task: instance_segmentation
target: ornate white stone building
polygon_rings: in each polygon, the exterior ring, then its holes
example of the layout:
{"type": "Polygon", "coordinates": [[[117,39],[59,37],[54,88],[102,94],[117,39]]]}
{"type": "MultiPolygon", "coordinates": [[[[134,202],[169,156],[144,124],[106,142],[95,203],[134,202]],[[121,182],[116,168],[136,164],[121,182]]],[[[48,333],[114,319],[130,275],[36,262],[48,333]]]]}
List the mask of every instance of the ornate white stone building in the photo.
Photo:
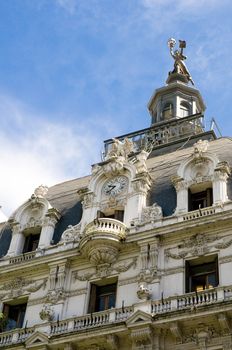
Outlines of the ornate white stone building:
{"type": "Polygon", "coordinates": [[[169,73],[166,85],[156,90],[147,105],[152,121],[149,128],[105,141],[104,160],[93,166],[91,175],[56,185],[50,188],[39,186],[30,198],[17,209],[7,221],[1,224],[0,249],[0,300],[1,304],[0,323],[0,348],[19,350],[23,349],[50,350],[171,350],[232,350],[232,184],[230,174],[232,158],[232,141],[228,138],[217,138],[213,130],[206,131],[203,124],[205,107],[201,94],[195,87],[188,84],[193,80],[183,62],[184,42],[180,42],[180,51],[172,52],[174,44],[170,41],[170,49],[175,61],[174,71],[169,73]]]}

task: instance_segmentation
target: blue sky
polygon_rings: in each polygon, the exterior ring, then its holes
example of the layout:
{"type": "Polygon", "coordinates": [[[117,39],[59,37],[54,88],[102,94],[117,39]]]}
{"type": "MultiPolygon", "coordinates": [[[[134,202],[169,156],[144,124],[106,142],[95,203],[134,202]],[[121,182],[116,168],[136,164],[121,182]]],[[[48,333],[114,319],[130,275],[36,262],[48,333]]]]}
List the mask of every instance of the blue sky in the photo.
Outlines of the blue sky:
{"type": "Polygon", "coordinates": [[[232,4],[229,0],[52,0],[0,0],[0,20],[0,154],[1,164],[0,183],[1,203],[4,212],[8,215],[33,193],[35,187],[41,184],[52,185],[59,182],[88,174],[92,163],[99,161],[104,139],[150,126],[150,118],[146,108],[147,102],[155,89],[163,85],[173,65],[167,46],[167,38],[185,39],[187,43],[186,55],[188,56],[187,65],[198,88],[201,92],[207,106],[206,116],[207,120],[215,116],[223,135],[232,135],[231,110],[232,72],[231,68],[232,46],[232,30],[231,26],[232,4]]]}

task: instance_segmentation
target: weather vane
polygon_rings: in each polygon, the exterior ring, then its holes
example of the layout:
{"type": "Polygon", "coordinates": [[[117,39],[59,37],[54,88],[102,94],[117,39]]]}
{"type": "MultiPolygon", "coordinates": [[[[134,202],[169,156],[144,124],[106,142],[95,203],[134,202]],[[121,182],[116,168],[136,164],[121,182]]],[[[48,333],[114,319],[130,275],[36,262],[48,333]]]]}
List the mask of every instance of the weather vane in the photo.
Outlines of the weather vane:
{"type": "Polygon", "coordinates": [[[190,74],[184,62],[185,59],[187,59],[187,55],[186,57],[183,53],[184,48],[186,48],[186,41],[180,40],[179,41],[179,46],[180,50],[175,50],[174,52],[174,48],[176,44],[176,40],[174,38],[170,38],[168,41],[168,46],[170,50],[170,53],[174,60],[174,71],[173,69],[172,73],[178,73],[183,75],[186,76],[189,81],[194,85],[194,83],[190,74]]]}

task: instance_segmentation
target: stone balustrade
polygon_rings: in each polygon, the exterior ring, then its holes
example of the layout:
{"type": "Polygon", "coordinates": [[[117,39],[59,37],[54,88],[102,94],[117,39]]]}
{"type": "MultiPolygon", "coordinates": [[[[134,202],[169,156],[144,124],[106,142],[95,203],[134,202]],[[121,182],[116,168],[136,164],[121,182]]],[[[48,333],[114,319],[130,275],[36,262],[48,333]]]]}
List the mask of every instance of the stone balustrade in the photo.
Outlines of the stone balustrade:
{"type": "Polygon", "coordinates": [[[8,345],[21,343],[25,341],[28,337],[34,333],[35,329],[34,327],[32,327],[28,328],[16,329],[10,331],[1,333],[0,336],[0,347],[3,347],[8,345]]]}
{"type": "Polygon", "coordinates": [[[86,226],[84,231],[84,235],[88,235],[100,233],[100,234],[105,233],[107,233],[114,234],[121,238],[125,238],[127,229],[125,224],[124,223],[114,219],[108,218],[99,218],[90,223],[86,226]]]}
{"type": "MultiPolygon", "coordinates": [[[[169,313],[189,308],[194,308],[200,306],[207,306],[207,305],[224,301],[232,300],[232,286],[228,286],[226,287],[219,287],[210,289],[195,293],[187,293],[183,295],[174,296],[160,300],[148,300],[146,303],[152,315],[154,315],[169,313]]],[[[134,313],[134,306],[128,306],[118,309],[111,309],[100,312],[93,313],[54,322],[48,322],[43,325],[43,330],[46,329],[46,333],[51,336],[59,334],[64,334],[85,329],[97,327],[104,325],[125,321],[127,319],[134,313]]],[[[40,329],[41,325],[35,325],[37,326],[27,328],[17,329],[6,332],[0,333],[0,347],[22,343],[31,335],[40,329]]],[[[136,310],[140,309],[139,302],[136,306],[136,310]]],[[[144,306],[144,301],[141,305],[141,311],[144,306]]]]}
{"type": "Polygon", "coordinates": [[[205,305],[211,303],[217,302],[218,298],[218,294],[216,289],[209,289],[209,290],[198,292],[193,293],[189,293],[180,297],[177,298],[177,303],[178,309],[186,308],[187,307],[191,307],[197,305],[205,305]]]}
{"type": "MultiPolygon", "coordinates": [[[[197,114],[178,119],[174,118],[172,120],[164,121],[157,124],[148,128],[124,135],[116,138],[122,142],[127,138],[134,143],[135,151],[139,152],[140,151],[145,148],[150,149],[154,149],[170,142],[177,140],[181,137],[188,137],[189,135],[202,133],[204,130],[204,126],[203,122],[204,116],[200,114],[197,114]]],[[[109,139],[104,141],[105,145],[105,150],[104,155],[107,156],[108,152],[110,152],[113,143],[113,139],[109,139]]]]}
{"type": "Polygon", "coordinates": [[[183,221],[186,221],[195,219],[215,214],[216,210],[214,207],[207,207],[205,208],[204,208],[189,212],[188,213],[183,215],[183,221]]]}
{"type": "Polygon", "coordinates": [[[16,264],[27,261],[31,260],[35,257],[36,253],[36,251],[31,251],[33,252],[30,252],[18,255],[19,256],[10,257],[9,262],[11,264],[16,264]]]}

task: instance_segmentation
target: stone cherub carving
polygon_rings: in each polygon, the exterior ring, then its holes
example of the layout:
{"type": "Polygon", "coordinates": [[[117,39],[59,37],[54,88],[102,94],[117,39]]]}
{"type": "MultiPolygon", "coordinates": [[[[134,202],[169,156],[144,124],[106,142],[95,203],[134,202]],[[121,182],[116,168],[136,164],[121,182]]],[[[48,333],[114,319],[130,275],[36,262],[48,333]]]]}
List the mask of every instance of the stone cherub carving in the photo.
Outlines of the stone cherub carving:
{"type": "Polygon", "coordinates": [[[42,309],[39,314],[41,319],[41,320],[48,321],[52,321],[54,318],[55,313],[54,312],[54,308],[49,305],[44,304],[42,309]]]}
{"type": "Polygon", "coordinates": [[[133,142],[126,138],[125,138],[124,142],[121,141],[115,138],[113,138],[113,141],[112,146],[110,150],[106,156],[106,160],[116,157],[122,157],[127,158],[130,153],[132,152],[134,147],[133,142]]]}
{"type": "Polygon", "coordinates": [[[174,52],[174,47],[176,43],[176,40],[172,38],[171,37],[168,41],[168,46],[170,50],[170,53],[174,60],[174,69],[172,73],[178,73],[182,74],[187,77],[187,78],[194,86],[194,83],[190,74],[184,62],[187,58],[188,57],[183,54],[183,49],[186,48],[186,42],[187,41],[179,40],[179,46],[180,50],[175,50],[174,52]]]}
{"type": "Polygon", "coordinates": [[[106,176],[110,176],[113,174],[118,174],[122,172],[123,172],[124,166],[125,164],[128,160],[128,156],[132,153],[134,149],[134,145],[133,142],[126,138],[125,137],[124,142],[114,138],[110,149],[106,155],[105,160],[106,161],[104,165],[103,166],[103,170],[106,176]]]}

